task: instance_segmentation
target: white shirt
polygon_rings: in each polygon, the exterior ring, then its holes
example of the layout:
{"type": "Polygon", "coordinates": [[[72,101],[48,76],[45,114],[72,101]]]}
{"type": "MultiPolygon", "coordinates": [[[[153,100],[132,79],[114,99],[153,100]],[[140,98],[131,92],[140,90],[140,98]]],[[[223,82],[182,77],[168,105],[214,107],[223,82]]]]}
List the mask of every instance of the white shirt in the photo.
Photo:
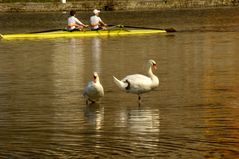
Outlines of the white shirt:
{"type": "Polygon", "coordinates": [[[99,22],[102,22],[101,18],[95,15],[93,16],[91,16],[90,19],[90,24],[91,24],[93,29],[98,29],[99,27],[99,22]]]}
{"type": "Polygon", "coordinates": [[[72,16],[68,18],[68,27],[70,30],[75,29],[75,28],[76,27],[71,25],[77,24],[82,25],[84,24],[75,17],[76,16],[72,16]]]}

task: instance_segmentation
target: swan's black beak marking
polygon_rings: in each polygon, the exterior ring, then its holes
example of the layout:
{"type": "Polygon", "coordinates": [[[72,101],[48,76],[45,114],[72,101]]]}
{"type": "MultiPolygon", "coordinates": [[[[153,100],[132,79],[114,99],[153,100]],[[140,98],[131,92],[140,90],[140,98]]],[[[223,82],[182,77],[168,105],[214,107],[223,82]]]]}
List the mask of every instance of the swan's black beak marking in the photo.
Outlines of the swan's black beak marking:
{"type": "Polygon", "coordinates": [[[98,77],[94,76],[93,77],[94,80],[93,80],[96,84],[96,78],[98,77]]]}
{"type": "Polygon", "coordinates": [[[154,62],[153,67],[156,71],[157,70],[157,66],[154,62]]]}

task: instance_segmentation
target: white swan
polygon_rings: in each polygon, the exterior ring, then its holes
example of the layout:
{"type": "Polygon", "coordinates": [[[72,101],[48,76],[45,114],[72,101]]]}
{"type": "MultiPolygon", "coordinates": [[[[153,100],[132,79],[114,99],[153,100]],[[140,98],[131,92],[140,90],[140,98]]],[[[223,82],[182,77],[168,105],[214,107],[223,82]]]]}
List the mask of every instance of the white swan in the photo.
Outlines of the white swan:
{"type": "Polygon", "coordinates": [[[87,86],[86,86],[83,94],[86,99],[86,103],[87,105],[89,100],[90,101],[93,103],[98,102],[104,95],[104,91],[103,87],[100,82],[99,76],[98,76],[97,72],[94,72],[93,75],[93,81],[90,81],[87,86]]]}
{"type": "Polygon", "coordinates": [[[159,83],[158,77],[154,75],[152,71],[152,67],[157,70],[156,63],[154,60],[149,60],[148,63],[148,76],[137,74],[129,75],[122,79],[123,80],[118,80],[117,78],[113,76],[114,81],[119,88],[124,91],[128,93],[133,93],[138,95],[138,99],[140,103],[141,101],[141,99],[140,94],[148,92],[157,87],[158,87],[159,83]]]}

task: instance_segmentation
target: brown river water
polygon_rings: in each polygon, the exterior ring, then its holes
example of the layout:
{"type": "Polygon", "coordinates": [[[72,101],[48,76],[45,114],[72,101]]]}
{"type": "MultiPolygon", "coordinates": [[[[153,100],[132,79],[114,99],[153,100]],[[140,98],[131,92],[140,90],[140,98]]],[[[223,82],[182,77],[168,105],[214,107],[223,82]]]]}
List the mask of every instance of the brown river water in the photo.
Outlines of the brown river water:
{"type": "MultiPolygon", "coordinates": [[[[185,159],[226,159],[239,158],[239,29],[239,8],[217,9],[174,10],[131,12],[103,12],[100,17],[109,24],[120,24],[163,28],[172,27],[179,32],[160,35],[125,36],[108,37],[55,39],[9,40],[0,40],[0,158],[6,159],[25,158],[140,158],[185,159]],[[142,95],[142,104],[138,106],[136,95],[121,92],[113,82],[112,75],[122,79],[125,75],[136,73],[146,74],[145,67],[147,59],[154,59],[157,63],[158,69],[155,73],[161,82],[156,90],[142,95]],[[105,95],[99,104],[86,105],[82,93],[87,82],[91,80],[93,70],[98,72],[105,90],[105,95]]],[[[68,15],[64,13],[0,13],[0,33],[18,33],[51,29],[62,28],[68,15]]],[[[78,12],[86,24],[91,13],[87,12],[78,12]]]]}

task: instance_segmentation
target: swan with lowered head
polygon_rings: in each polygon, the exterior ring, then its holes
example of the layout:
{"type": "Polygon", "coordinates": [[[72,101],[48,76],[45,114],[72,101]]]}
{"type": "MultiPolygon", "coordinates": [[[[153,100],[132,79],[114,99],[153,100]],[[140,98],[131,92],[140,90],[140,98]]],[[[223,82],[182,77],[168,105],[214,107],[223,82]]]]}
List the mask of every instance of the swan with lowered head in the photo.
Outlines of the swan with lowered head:
{"type": "Polygon", "coordinates": [[[158,87],[159,83],[158,77],[152,73],[152,68],[157,70],[156,63],[154,60],[149,60],[148,63],[147,68],[148,66],[148,76],[137,74],[129,75],[122,79],[123,80],[118,80],[117,78],[113,76],[114,81],[119,88],[124,91],[128,93],[130,93],[137,94],[139,102],[141,102],[141,99],[140,94],[148,92],[152,90],[157,87],[158,87]]]}
{"type": "Polygon", "coordinates": [[[104,90],[102,85],[101,85],[99,77],[97,72],[94,72],[93,75],[93,81],[90,81],[87,86],[86,86],[83,94],[86,99],[86,103],[88,104],[88,100],[89,101],[93,103],[98,102],[104,95],[104,90]]]}

